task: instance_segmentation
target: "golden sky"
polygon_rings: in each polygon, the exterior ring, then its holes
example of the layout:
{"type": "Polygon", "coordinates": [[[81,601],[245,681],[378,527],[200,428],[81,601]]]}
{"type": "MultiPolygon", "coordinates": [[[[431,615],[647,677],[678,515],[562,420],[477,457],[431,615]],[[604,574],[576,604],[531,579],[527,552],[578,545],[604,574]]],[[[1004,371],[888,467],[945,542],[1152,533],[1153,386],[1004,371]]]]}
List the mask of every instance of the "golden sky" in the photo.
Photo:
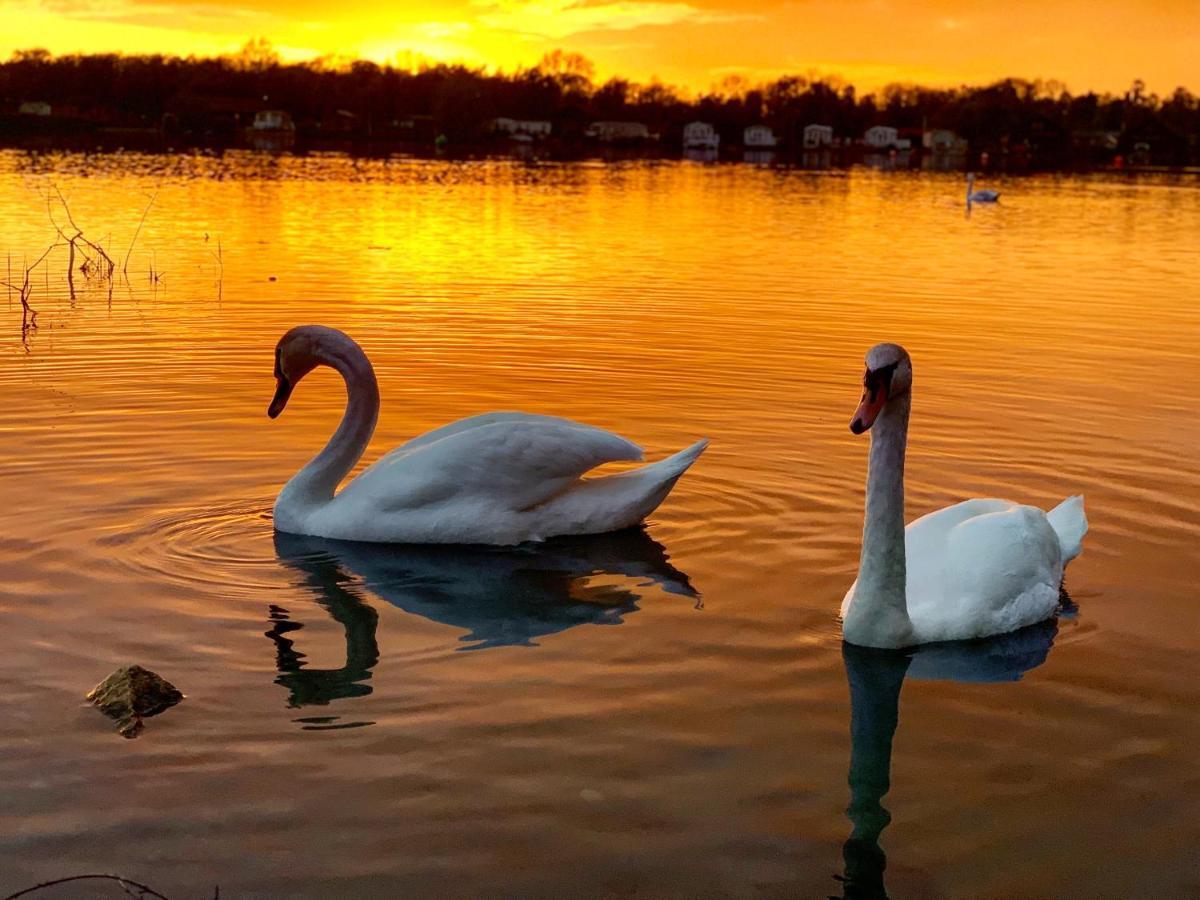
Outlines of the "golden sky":
{"type": "Polygon", "coordinates": [[[205,55],[234,51],[251,36],[268,37],[288,60],[332,53],[407,64],[415,59],[465,62],[506,68],[535,63],[548,49],[578,50],[595,61],[600,78],[618,73],[641,81],[654,77],[693,89],[706,89],[737,73],[759,81],[785,72],[837,74],[867,90],[894,81],[938,84],[979,83],[1005,76],[1058,79],[1074,90],[1124,90],[1134,78],[1143,78],[1150,90],[1168,94],[1178,84],[1200,91],[1200,0],[703,0],[416,0],[388,3],[348,0],[335,4],[313,0],[0,0],[0,54],[40,45],[56,53],[120,50],[205,55]]]}

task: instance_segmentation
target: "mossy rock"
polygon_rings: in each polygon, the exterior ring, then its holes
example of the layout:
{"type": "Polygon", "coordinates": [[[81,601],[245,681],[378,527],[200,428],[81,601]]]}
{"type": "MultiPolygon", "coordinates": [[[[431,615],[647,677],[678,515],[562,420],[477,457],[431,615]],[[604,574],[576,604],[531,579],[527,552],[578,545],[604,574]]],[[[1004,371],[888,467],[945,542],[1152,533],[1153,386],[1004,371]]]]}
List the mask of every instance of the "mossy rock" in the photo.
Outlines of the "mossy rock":
{"type": "Polygon", "coordinates": [[[156,715],[177,704],[185,697],[178,689],[158,675],[137,665],[129,665],[116,670],[85,696],[104,713],[118,722],[118,733],[127,738],[137,737],[143,727],[142,719],[156,715]]]}

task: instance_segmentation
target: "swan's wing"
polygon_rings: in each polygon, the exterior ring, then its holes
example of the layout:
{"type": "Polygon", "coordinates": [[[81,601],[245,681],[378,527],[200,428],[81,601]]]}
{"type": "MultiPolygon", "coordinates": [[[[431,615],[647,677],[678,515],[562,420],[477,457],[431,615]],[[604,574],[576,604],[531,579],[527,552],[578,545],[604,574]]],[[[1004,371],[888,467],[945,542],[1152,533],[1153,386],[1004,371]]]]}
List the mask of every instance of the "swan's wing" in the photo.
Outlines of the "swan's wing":
{"type": "Polygon", "coordinates": [[[363,500],[369,494],[371,507],[384,512],[431,506],[445,501],[471,499],[493,509],[522,510],[538,505],[573,485],[583,474],[602,463],[642,459],[640,448],[616,434],[565,419],[516,413],[494,413],[455,422],[413,440],[381,458],[347,486],[343,493],[363,500]]]}
{"type": "Polygon", "coordinates": [[[950,530],[972,518],[1013,509],[1019,505],[1007,500],[991,498],[977,498],[960,502],[929,513],[914,520],[906,526],[906,553],[911,547],[920,551],[923,542],[943,542],[950,530]]]}
{"type": "Polygon", "coordinates": [[[991,500],[998,508],[963,518],[944,534],[940,560],[917,556],[909,574],[909,606],[914,622],[920,620],[923,632],[940,635],[945,639],[971,638],[1006,632],[1045,619],[1057,605],[1062,566],[1059,542],[1043,511],[1033,507],[991,500]],[[926,589],[913,590],[913,577],[929,584],[926,589]]]}
{"type": "Polygon", "coordinates": [[[521,423],[535,424],[540,423],[552,423],[580,428],[589,428],[564,418],[510,411],[484,413],[454,421],[413,438],[391,451],[388,456],[412,450],[432,443],[467,430],[498,423],[516,424],[521,423]]]}

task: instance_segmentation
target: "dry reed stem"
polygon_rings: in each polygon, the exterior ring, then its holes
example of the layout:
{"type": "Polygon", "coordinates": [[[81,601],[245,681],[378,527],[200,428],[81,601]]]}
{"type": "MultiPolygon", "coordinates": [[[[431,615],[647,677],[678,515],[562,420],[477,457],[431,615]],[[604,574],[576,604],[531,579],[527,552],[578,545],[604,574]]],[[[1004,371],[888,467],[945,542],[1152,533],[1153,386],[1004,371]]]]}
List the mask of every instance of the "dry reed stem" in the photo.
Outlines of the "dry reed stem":
{"type": "Polygon", "coordinates": [[[151,207],[155,202],[157,195],[157,189],[145,207],[134,234],[125,258],[124,257],[122,273],[127,275],[128,263],[134,246],[142,228],[145,220],[151,207]]]}

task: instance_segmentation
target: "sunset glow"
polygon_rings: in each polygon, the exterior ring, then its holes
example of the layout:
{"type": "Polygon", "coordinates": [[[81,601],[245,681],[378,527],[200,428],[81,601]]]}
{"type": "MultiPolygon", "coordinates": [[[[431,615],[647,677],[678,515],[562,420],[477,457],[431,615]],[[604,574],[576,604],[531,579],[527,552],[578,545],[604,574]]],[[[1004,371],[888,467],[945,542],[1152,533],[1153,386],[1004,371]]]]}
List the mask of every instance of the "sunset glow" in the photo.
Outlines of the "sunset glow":
{"type": "Polygon", "coordinates": [[[55,54],[109,52],[214,55],[234,51],[253,35],[268,38],[288,61],[322,56],[362,57],[408,67],[424,61],[457,62],[506,70],[535,63],[546,51],[559,48],[583,53],[596,62],[598,77],[657,78],[695,90],[707,90],[734,74],[758,82],[786,72],[835,74],[867,90],[895,81],[945,85],[983,82],[1008,76],[1059,80],[1075,91],[1121,91],[1135,78],[1143,79],[1150,90],[1165,94],[1179,86],[1200,88],[1200,7],[1192,0],[1159,0],[1136,4],[1111,0],[1016,0],[1005,4],[940,0],[871,0],[867,2],[748,0],[422,0],[401,6],[352,1],[332,7],[309,0],[0,0],[0,54],[42,45],[55,54]]]}

